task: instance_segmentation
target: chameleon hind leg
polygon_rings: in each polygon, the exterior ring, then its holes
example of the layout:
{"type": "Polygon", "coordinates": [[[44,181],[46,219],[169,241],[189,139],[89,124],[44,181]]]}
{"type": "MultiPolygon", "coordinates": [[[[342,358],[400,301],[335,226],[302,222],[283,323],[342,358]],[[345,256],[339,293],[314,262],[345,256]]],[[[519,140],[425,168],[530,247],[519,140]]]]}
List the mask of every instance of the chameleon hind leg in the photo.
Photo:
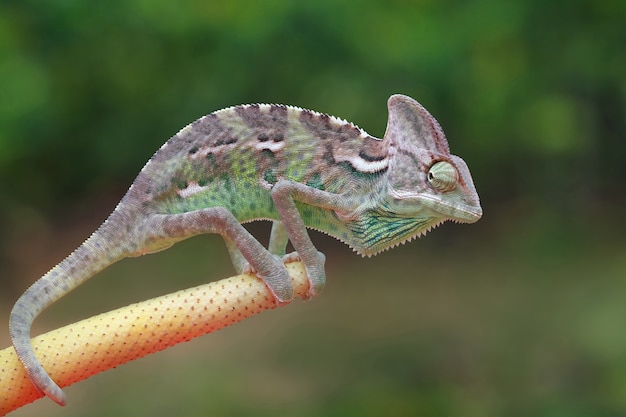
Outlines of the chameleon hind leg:
{"type": "Polygon", "coordinates": [[[293,287],[286,269],[280,258],[272,254],[253,236],[246,230],[228,210],[222,207],[213,207],[185,213],[172,215],[155,215],[151,229],[155,239],[163,239],[177,241],[196,235],[210,233],[216,233],[222,235],[225,240],[235,267],[240,272],[244,270],[247,265],[264,281],[273,294],[278,303],[285,303],[293,300],[293,287]]]}
{"type": "Polygon", "coordinates": [[[288,234],[284,225],[281,221],[275,220],[277,221],[273,221],[270,236],[269,242],[268,249],[271,253],[280,256],[284,256],[286,252],[286,247],[288,243],[289,239],[288,234]]]}
{"type": "Polygon", "coordinates": [[[236,243],[227,236],[223,236],[229,256],[234,267],[236,272],[239,274],[244,274],[250,272],[252,269],[249,263],[241,252],[238,248],[236,243]]]}

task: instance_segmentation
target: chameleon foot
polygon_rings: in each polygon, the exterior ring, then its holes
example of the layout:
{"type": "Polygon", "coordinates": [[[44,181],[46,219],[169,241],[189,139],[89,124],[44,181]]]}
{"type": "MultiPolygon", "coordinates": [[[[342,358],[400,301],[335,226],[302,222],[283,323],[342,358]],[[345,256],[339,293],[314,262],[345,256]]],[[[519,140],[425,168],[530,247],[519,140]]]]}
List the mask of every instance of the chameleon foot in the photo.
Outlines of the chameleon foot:
{"type": "MultiPolygon", "coordinates": [[[[305,262],[305,268],[310,285],[305,299],[309,299],[321,293],[325,285],[326,280],[325,275],[325,270],[324,266],[325,262],[325,255],[321,252],[317,251],[317,259],[314,265],[307,265],[305,262]]],[[[282,261],[286,263],[302,261],[300,256],[296,251],[283,256],[282,261]]]]}
{"type": "Polygon", "coordinates": [[[293,288],[291,279],[280,257],[275,255],[272,255],[276,262],[273,266],[265,267],[265,272],[262,272],[253,267],[248,263],[243,266],[241,272],[243,274],[250,274],[258,276],[265,283],[272,293],[278,306],[290,303],[293,298],[293,288]]]}

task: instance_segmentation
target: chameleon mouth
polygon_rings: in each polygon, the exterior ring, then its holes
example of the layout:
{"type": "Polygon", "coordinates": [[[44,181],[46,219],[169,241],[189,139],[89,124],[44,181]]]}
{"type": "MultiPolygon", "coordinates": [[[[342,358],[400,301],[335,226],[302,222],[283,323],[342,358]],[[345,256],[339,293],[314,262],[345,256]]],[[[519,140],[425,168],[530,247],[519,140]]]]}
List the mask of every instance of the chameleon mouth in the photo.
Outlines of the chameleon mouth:
{"type": "Polygon", "coordinates": [[[454,204],[447,203],[438,198],[423,196],[423,200],[426,206],[427,207],[436,213],[446,213],[445,218],[437,224],[448,220],[457,223],[469,224],[477,222],[483,216],[483,210],[478,201],[473,201],[454,204]]]}
{"type": "Polygon", "coordinates": [[[483,214],[482,207],[478,206],[476,207],[471,207],[459,209],[462,214],[462,216],[457,217],[448,219],[456,223],[460,223],[469,224],[477,222],[481,218],[483,214]]]}

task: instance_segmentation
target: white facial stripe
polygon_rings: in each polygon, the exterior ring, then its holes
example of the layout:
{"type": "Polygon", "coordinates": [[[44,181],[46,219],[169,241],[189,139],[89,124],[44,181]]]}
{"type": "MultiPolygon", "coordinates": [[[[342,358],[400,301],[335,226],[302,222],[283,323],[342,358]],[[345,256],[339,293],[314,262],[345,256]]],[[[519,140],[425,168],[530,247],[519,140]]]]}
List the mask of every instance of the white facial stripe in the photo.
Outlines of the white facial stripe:
{"type": "Polygon", "coordinates": [[[282,149],[285,145],[285,141],[275,142],[271,140],[269,140],[265,142],[259,142],[255,144],[255,149],[260,150],[269,150],[274,153],[277,152],[282,149]]]}
{"type": "Polygon", "coordinates": [[[197,184],[199,183],[194,182],[190,182],[186,188],[184,189],[178,190],[177,193],[180,197],[185,198],[189,197],[200,192],[201,192],[207,188],[206,186],[201,186],[197,184]]]}
{"type": "Polygon", "coordinates": [[[379,172],[386,169],[388,166],[388,160],[387,158],[380,160],[372,161],[368,161],[358,156],[348,159],[348,160],[352,166],[360,172],[373,173],[379,172]]]}
{"type": "Polygon", "coordinates": [[[434,199],[427,195],[422,195],[419,193],[410,191],[390,189],[389,194],[394,198],[401,200],[408,200],[412,199],[421,198],[432,200],[434,201],[434,199]]]}

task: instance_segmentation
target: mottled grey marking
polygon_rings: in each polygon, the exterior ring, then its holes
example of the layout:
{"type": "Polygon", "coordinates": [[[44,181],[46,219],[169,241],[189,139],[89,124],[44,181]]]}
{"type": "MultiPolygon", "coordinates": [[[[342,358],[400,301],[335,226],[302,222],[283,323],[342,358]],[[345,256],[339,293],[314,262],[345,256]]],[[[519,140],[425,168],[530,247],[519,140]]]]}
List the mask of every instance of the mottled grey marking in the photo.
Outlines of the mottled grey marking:
{"type": "Polygon", "coordinates": [[[300,121],[314,136],[324,140],[331,138],[335,141],[341,142],[355,140],[361,136],[361,130],[352,124],[346,123],[339,124],[333,123],[331,119],[328,116],[325,118],[308,110],[303,110],[300,115],[300,121]]]}
{"type": "Polygon", "coordinates": [[[282,137],[287,128],[287,107],[283,106],[273,105],[269,106],[269,112],[257,105],[249,105],[247,106],[238,106],[234,108],[237,115],[252,132],[253,136],[257,138],[261,143],[270,140],[277,141],[275,137],[282,137]]]}
{"type": "Polygon", "coordinates": [[[237,143],[237,138],[233,136],[229,136],[225,135],[224,136],[218,139],[214,142],[214,145],[217,146],[228,145],[237,143]]]}
{"type": "Polygon", "coordinates": [[[366,151],[362,151],[357,155],[366,161],[370,162],[374,162],[384,160],[386,157],[386,155],[370,155],[365,152],[366,151]]]}

